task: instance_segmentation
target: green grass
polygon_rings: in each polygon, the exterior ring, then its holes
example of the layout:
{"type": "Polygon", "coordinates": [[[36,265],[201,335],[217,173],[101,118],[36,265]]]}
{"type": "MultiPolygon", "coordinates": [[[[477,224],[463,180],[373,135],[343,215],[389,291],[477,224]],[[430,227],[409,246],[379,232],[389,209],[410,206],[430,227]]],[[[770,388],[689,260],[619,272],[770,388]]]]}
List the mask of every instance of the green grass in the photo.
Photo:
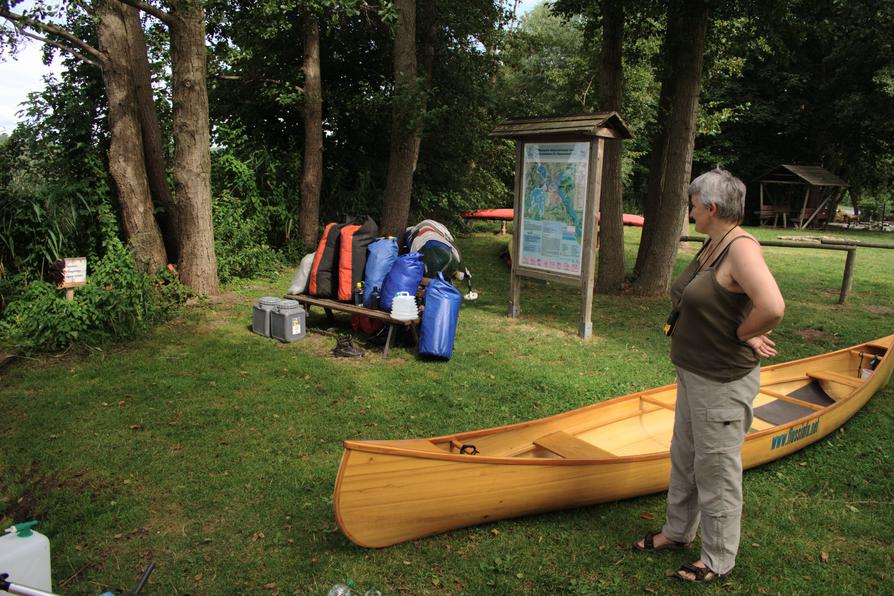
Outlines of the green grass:
{"type": "MultiPolygon", "coordinates": [[[[338,532],[332,508],[332,493],[343,439],[423,437],[537,418],[674,380],[666,340],[659,331],[669,306],[666,299],[596,296],[593,311],[594,339],[577,339],[579,296],[574,288],[530,282],[523,284],[521,319],[506,319],[509,274],[497,255],[509,237],[481,231],[459,241],[481,297],[462,306],[453,359],[447,363],[418,361],[410,351],[396,348],[387,361],[373,348],[362,360],[331,359],[336,331],[319,312],[308,321],[314,331],[301,341],[286,345],[250,334],[251,306],[259,296],[283,293],[292,275],[232,287],[222,299],[185,310],[179,318],[130,343],[17,362],[0,372],[0,523],[37,518],[52,544],[54,588],[63,594],[92,594],[131,586],[149,559],[157,562],[148,594],[323,594],[336,582],[352,578],[361,592],[374,587],[387,594],[689,593],[694,590],[664,577],[664,572],[697,557],[697,553],[638,554],[628,547],[629,541],[662,523],[665,500],[659,495],[464,529],[378,551],[353,546],[338,532]]],[[[696,588],[701,593],[894,593],[894,388],[888,387],[833,436],[786,459],[746,473],[743,537],[736,573],[724,583],[696,588]]],[[[891,333],[894,328],[894,251],[859,249],[853,290],[846,305],[836,305],[845,256],[841,252],[768,248],[764,252],[788,302],[786,317],[776,334],[781,361],[819,353],[891,333]]],[[[847,237],[892,243],[891,234],[848,233],[847,237]]],[[[629,263],[634,259],[639,230],[629,229],[626,246],[629,263]]],[[[697,247],[692,243],[680,251],[677,267],[683,267],[697,247]]],[[[753,230],[764,240],[780,235],[778,230],[753,230]]]]}

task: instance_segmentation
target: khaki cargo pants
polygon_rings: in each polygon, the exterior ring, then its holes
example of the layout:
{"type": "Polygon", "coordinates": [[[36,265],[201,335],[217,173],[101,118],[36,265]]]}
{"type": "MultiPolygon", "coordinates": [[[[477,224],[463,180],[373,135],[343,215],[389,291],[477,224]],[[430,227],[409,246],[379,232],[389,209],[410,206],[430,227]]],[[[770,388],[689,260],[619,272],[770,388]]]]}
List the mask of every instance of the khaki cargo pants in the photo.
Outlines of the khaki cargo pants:
{"type": "Polygon", "coordinates": [[[717,382],[677,367],[678,390],[671,450],[671,470],[667,500],[667,519],[662,531],[665,536],[675,541],[692,542],[700,522],[702,542],[701,560],[715,573],[724,574],[733,569],[739,544],[742,503],[742,477],[741,446],[753,419],[752,403],[759,390],[760,370],[759,365],[744,377],[732,382],[717,382]]]}

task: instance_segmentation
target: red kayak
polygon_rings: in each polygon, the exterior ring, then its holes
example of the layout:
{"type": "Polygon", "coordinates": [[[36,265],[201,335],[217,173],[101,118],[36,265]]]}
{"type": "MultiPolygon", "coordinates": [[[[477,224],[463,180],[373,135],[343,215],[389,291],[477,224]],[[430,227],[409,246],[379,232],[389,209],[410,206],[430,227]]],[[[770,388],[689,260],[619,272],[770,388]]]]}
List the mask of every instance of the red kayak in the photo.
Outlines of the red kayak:
{"type": "MultiPolygon", "coordinates": [[[[510,221],[514,220],[514,209],[508,208],[500,208],[498,209],[485,209],[466,212],[461,215],[465,219],[478,219],[487,220],[510,221]]],[[[624,225],[639,227],[643,227],[644,221],[644,217],[637,215],[624,213],[622,216],[624,225]]]]}

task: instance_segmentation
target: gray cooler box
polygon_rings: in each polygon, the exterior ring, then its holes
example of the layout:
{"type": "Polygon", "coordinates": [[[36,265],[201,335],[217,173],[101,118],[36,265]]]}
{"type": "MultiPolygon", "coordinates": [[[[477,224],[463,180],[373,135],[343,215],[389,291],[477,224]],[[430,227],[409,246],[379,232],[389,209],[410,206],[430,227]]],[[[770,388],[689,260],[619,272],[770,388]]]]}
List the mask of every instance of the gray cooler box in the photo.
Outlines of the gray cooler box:
{"type": "Polygon", "coordinates": [[[265,337],[270,337],[270,316],[273,309],[283,300],[275,297],[261,297],[253,307],[253,312],[252,331],[257,334],[261,335],[265,337]]]}
{"type": "Polygon", "coordinates": [[[305,311],[298,301],[291,300],[281,300],[274,308],[270,315],[270,336],[282,342],[290,343],[303,338],[305,335],[305,311]]]}

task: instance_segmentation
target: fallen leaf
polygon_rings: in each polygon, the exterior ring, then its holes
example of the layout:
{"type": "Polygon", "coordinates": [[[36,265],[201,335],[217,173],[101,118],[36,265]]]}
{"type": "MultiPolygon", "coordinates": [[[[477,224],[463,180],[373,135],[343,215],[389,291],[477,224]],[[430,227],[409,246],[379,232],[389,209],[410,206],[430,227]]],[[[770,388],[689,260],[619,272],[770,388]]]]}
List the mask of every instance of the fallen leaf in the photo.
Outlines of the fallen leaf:
{"type": "Polygon", "coordinates": [[[825,563],[829,561],[829,553],[824,551],[822,552],[821,553],[821,560],[824,564],[825,563]]]}
{"type": "Polygon", "coordinates": [[[860,511],[859,509],[852,505],[847,505],[847,508],[852,512],[856,513],[860,511]]]}
{"type": "Polygon", "coordinates": [[[272,590],[276,589],[277,586],[275,582],[271,582],[269,583],[263,585],[265,586],[263,586],[265,589],[272,590]]]}
{"type": "Polygon", "coordinates": [[[203,574],[199,573],[194,576],[194,580],[197,581],[199,581],[203,579],[203,574]]]}
{"type": "Polygon", "coordinates": [[[141,430],[143,427],[143,425],[141,424],[133,424],[128,427],[132,430],[141,430]]]}
{"type": "Polygon", "coordinates": [[[403,561],[402,561],[404,565],[408,566],[412,565],[411,561],[405,560],[403,561]]]}
{"type": "Polygon", "coordinates": [[[650,520],[655,518],[654,514],[650,512],[643,512],[640,514],[640,518],[650,520]]]}
{"type": "Polygon", "coordinates": [[[501,532],[496,528],[492,528],[490,531],[490,532],[493,536],[497,536],[500,535],[501,532]]]}

